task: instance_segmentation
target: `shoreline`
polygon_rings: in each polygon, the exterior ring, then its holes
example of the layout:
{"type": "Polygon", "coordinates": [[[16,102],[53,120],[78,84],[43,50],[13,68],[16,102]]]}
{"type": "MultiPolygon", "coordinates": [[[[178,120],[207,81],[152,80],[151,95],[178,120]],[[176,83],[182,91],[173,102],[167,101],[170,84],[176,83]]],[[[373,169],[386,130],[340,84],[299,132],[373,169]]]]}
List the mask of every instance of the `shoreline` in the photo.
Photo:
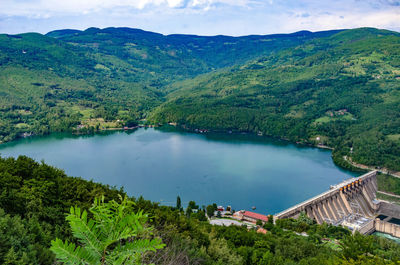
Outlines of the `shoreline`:
{"type": "MultiPolygon", "coordinates": [[[[235,134],[252,134],[259,137],[268,137],[279,140],[283,141],[300,146],[305,146],[334,151],[334,148],[326,145],[320,144],[315,144],[303,142],[296,141],[292,141],[284,137],[276,137],[264,135],[259,133],[251,132],[244,132],[227,130],[214,131],[206,129],[194,129],[184,126],[172,123],[162,125],[160,124],[143,125],[139,125],[131,127],[115,127],[107,128],[96,131],[92,133],[84,132],[80,132],[76,129],[70,132],[73,135],[84,135],[93,134],[110,131],[128,131],[135,130],[139,128],[152,128],[165,126],[165,125],[173,127],[182,129],[183,131],[198,134],[219,133],[228,135],[235,134]]],[[[392,172],[388,169],[377,166],[374,167],[356,163],[347,158],[349,156],[343,156],[343,160],[349,165],[358,169],[367,170],[371,171],[375,170],[383,174],[389,175],[393,177],[400,178],[400,172],[392,172]]],[[[38,136],[44,136],[40,135],[31,134],[30,136],[18,138],[10,141],[4,142],[0,141],[0,145],[16,141],[16,140],[38,136]]],[[[332,156],[332,159],[335,165],[341,167],[343,167],[336,163],[332,156]]],[[[346,168],[347,170],[354,171],[350,168],[346,168]]]]}
{"type": "Polygon", "coordinates": [[[391,172],[389,169],[385,168],[378,168],[377,166],[375,167],[365,165],[356,163],[351,160],[352,159],[347,157],[349,156],[343,156],[343,159],[349,164],[357,168],[367,170],[371,170],[369,171],[375,170],[379,172],[380,173],[392,176],[393,177],[400,178],[400,172],[391,172]]]}
{"type": "MultiPolygon", "coordinates": [[[[134,130],[138,128],[147,127],[143,125],[137,125],[139,126],[127,127],[113,127],[97,130],[99,131],[95,131],[92,133],[100,133],[106,131],[125,131],[134,130]]],[[[81,130],[77,130],[75,129],[72,133],[72,134],[77,135],[83,135],[88,134],[88,133],[84,131],[82,132],[79,131],[81,130]]]]}

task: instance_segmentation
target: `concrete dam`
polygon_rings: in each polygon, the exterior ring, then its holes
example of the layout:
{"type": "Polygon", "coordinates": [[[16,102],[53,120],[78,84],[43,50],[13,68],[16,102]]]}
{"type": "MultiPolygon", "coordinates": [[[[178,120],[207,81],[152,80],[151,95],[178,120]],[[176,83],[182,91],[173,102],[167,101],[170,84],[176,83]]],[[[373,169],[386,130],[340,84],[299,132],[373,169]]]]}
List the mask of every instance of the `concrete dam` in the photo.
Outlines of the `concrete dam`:
{"type": "Polygon", "coordinates": [[[274,219],[291,218],[295,218],[299,217],[300,213],[304,213],[309,217],[315,220],[318,224],[327,223],[334,225],[340,225],[348,228],[353,231],[358,231],[364,234],[369,234],[375,231],[387,233],[400,238],[400,206],[382,201],[376,199],[377,185],[377,171],[373,171],[356,178],[352,178],[337,185],[331,186],[330,190],[292,207],[275,215],[274,219]]]}

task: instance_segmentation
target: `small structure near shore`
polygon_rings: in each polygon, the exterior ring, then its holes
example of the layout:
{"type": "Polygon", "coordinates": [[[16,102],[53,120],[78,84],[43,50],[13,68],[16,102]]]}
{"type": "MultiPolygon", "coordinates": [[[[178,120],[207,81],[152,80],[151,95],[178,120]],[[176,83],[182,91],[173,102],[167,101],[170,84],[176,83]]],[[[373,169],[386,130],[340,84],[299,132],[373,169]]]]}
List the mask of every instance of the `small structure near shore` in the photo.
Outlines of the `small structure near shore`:
{"type": "Polygon", "coordinates": [[[255,222],[260,221],[263,223],[269,222],[268,221],[268,216],[257,213],[244,210],[240,210],[242,211],[235,212],[233,215],[233,219],[234,218],[241,221],[248,221],[253,223],[257,223],[255,222]]]}

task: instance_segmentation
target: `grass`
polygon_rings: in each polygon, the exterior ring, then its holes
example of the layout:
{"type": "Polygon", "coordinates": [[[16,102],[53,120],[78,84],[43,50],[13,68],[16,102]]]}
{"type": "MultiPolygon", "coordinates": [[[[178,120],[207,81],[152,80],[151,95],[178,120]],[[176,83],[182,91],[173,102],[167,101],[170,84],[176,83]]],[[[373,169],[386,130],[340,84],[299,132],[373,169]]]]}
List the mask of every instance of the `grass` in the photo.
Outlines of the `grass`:
{"type": "Polygon", "coordinates": [[[28,124],[24,123],[19,123],[15,125],[16,128],[21,129],[29,129],[30,126],[28,124]]]}
{"type": "Polygon", "coordinates": [[[390,134],[392,135],[387,135],[387,138],[390,140],[395,141],[399,141],[400,139],[400,134],[390,134]]]}
{"type": "Polygon", "coordinates": [[[82,115],[82,120],[86,120],[90,119],[94,117],[94,109],[88,108],[86,108],[82,106],[77,105],[73,105],[73,106],[66,107],[66,111],[72,114],[78,113],[82,115]]]}
{"type": "Polygon", "coordinates": [[[398,205],[400,205],[400,198],[395,197],[384,194],[377,192],[377,198],[380,199],[388,201],[398,205]]]}
{"type": "Polygon", "coordinates": [[[301,110],[291,110],[288,114],[284,115],[287,117],[296,118],[303,118],[305,114],[305,112],[301,110]]]}
{"type": "Polygon", "coordinates": [[[377,177],[378,186],[378,190],[390,193],[397,195],[400,195],[400,178],[398,178],[391,176],[383,174],[378,174],[377,177]]]}
{"type": "Polygon", "coordinates": [[[20,114],[25,116],[26,115],[32,115],[32,112],[27,110],[18,110],[17,112],[20,114]]]}
{"type": "Polygon", "coordinates": [[[327,246],[332,249],[336,251],[339,251],[341,249],[339,244],[332,241],[324,241],[326,242],[325,245],[326,246],[327,246]]]}
{"type": "Polygon", "coordinates": [[[355,119],[353,115],[350,113],[346,113],[346,114],[339,116],[334,116],[332,117],[328,116],[324,116],[319,118],[314,121],[314,123],[326,123],[334,121],[350,121],[355,119]]]}
{"type": "Polygon", "coordinates": [[[121,124],[117,121],[106,121],[102,118],[98,118],[96,119],[92,119],[84,120],[82,123],[82,124],[90,127],[90,126],[94,127],[99,126],[100,131],[101,130],[104,129],[121,128],[121,124]]]}
{"type": "Polygon", "coordinates": [[[109,68],[101,64],[96,64],[96,66],[94,68],[97,70],[108,70],[106,71],[111,70],[109,68]]]}

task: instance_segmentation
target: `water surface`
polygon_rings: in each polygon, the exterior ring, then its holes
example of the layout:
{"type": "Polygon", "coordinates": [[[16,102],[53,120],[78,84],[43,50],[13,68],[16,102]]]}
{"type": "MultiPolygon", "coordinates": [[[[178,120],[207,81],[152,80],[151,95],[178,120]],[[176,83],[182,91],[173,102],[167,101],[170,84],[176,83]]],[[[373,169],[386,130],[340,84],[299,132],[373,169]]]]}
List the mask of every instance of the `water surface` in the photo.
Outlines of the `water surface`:
{"type": "Polygon", "coordinates": [[[257,212],[268,214],[276,213],[322,192],[328,189],[330,185],[338,183],[354,175],[335,166],[332,160],[330,151],[315,148],[303,147],[277,140],[249,135],[227,135],[217,134],[205,135],[186,133],[168,129],[146,129],[142,128],[130,133],[120,132],[91,136],[74,136],[61,134],[23,139],[15,142],[0,145],[0,155],[7,156],[27,155],[39,161],[43,160],[47,163],[65,170],[68,175],[76,176],[119,187],[123,186],[128,195],[137,197],[141,195],[147,199],[169,205],[174,205],[178,194],[186,204],[189,200],[194,200],[200,205],[206,205],[214,202],[220,205],[231,205],[235,210],[257,207],[257,212]]]}
{"type": "Polygon", "coordinates": [[[393,237],[392,235],[384,233],[378,232],[374,232],[373,235],[375,235],[379,237],[382,237],[392,240],[397,243],[400,244],[400,238],[393,237]]]}

